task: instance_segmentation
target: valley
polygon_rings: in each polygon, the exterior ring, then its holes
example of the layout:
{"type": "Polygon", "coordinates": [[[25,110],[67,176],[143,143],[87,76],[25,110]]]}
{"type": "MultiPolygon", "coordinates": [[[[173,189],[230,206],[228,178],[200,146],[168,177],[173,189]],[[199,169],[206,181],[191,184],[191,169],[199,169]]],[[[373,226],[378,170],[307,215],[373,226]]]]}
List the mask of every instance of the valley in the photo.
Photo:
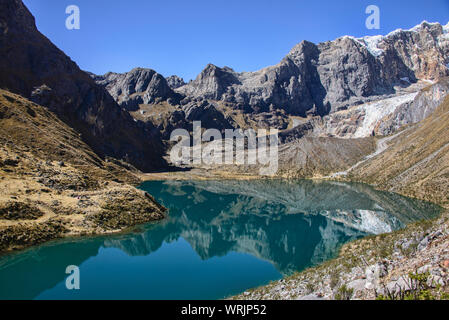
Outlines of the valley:
{"type": "MultiPolygon", "coordinates": [[[[252,72],[241,72],[209,63],[194,80],[188,82],[176,75],[165,77],[154,70],[137,66],[129,72],[98,75],[83,70],[38,30],[34,17],[21,0],[0,0],[0,255],[0,279],[10,279],[8,263],[19,263],[22,252],[43,251],[54,259],[69,246],[79,250],[76,260],[82,262],[96,254],[120,253],[122,261],[130,262],[132,257],[142,255],[152,261],[155,253],[167,253],[165,263],[176,265],[176,254],[185,254],[193,267],[208,271],[212,279],[222,271],[212,263],[219,258],[226,266],[239,265],[249,281],[229,280],[233,288],[219,282],[217,291],[206,292],[207,280],[194,278],[205,286],[197,297],[220,299],[242,293],[235,299],[338,299],[349,292],[354,299],[392,298],[406,290],[414,271],[426,275],[426,294],[438,299],[447,298],[449,287],[449,133],[449,24],[423,22],[408,30],[399,29],[384,36],[358,38],[347,36],[316,44],[308,41],[299,42],[278,64],[252,72]],[[171,137],[174,130],[181,130],[195,142],[195,124],[200,123],[199,135],[212,129],[216,136],[226,137],[226,132],[276,130],[276,169],[267,176],[261,174],[267,163],[226,164],[224,152],[213,156],[224,161],[205,163],[199,160],[194,146],[190,143],[187,149],[192,161],[182,164],[173,160],[170,153],[177,144],[171,137]],[[254,270],[244,269],[245,261],[254,266],[254,270]]],[[[31,293],[14,292],[20,298],[53,298],[63,293],[60,278],[48,276],[48,283],[38,283],[31,293]]],[[[223,146],[243,145],[245,159],[263,153],[244,138],[223,140],[223,146]]],[[[158,298],[140,288],[135,297],[158,298]]],[[[167,298],[180,298],[169,291],[163,291],[167,298]]],[[[200,147],[208,147],[217,142],[210,139],[200,147]]],[[[161,270],[160,279],[171,280],[161,270]]],[[[164,282],[155,282],[164,289],[164,282]]]]}

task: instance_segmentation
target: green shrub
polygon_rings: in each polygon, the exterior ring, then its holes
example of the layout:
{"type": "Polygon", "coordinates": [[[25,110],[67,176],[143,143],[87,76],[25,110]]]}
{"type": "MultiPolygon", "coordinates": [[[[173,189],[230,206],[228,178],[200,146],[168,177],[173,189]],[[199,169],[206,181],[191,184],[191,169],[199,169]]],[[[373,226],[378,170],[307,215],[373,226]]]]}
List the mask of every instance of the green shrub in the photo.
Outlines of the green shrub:
{"type": "Polygon", "coordinates": [[[354,289],[350,288],[348,288],[345,284],[338,289],[338,292],[335,296],[335,300],[349,300],[352,298],[354,291],[354,289]]]}

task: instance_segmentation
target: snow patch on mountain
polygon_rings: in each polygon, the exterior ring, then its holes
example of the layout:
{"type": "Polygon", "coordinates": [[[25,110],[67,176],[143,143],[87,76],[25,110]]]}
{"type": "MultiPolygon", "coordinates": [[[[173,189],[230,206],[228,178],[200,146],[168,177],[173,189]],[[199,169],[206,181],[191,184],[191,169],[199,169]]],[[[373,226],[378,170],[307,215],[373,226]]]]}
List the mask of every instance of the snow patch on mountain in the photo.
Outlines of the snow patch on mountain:
{"type": "Polygon", "coordinates": [[[371,136],[379,122],[386,117],[394,113],[398,107],[406,103],[410,102],[414,100],[418,94],[416,91],[415,93],[403,95],[371,103],[364,104],[358,107],[359,111],[364,113],[364,118],[363,123],[357,130],[354,135],[354,138],[359,138],[371,136]]]}
{"type": "Polygon", "coordinates": [[[368,36],[361,38],[357,39],[358,42],[365,46],[368,50],[373,56],[377,57],[383,54],[384,52],[385,51],[379,48],[379,44],[382,40],[383,42],[384,37],[379,35],[380,36],[368,36]]]}
{"type": "MultiPolygon", "coordinates": [[[[374,36],[368,36],[361,38],[357,38],[349,36],[345,36],[341,38],[348,38],[358,42],[367,48],[370,53],[375,57],[381,56],[385,51],[379,47],[379,44],[387,38],[389,38],[401,33],[406,32],[420,32],[422,28],[426,25],[434,26],[435,25],[439,25],[439,23],[430,23],[424,20],[422,23],[412,28],[407,30],[401,29],[397,29],[391,32],[385,36],[380,35],[374,36]]],[[[444,34],[442,36],[443,39],[449,39],[449,23],[443,26],[443,30],[444,34]]]]}
{"type": "Polygon", "coordinates": [[[439,23],[437,22],[429,22],[425,20],[422,23],[408,30],[409,31],[415,32],[419,32],[422,28],[424,25],[428,25],[432,26],[439,25],[439,23]]]}

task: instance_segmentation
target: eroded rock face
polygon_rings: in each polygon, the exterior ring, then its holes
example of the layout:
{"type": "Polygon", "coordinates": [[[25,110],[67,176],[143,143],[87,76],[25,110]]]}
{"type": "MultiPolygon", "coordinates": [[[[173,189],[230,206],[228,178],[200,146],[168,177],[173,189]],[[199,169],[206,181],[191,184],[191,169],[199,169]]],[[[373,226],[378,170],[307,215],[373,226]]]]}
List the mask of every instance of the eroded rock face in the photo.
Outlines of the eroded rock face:
{"type": "Polygon", "coordinates": [[[181,99],[181,95],[174,92],[169,85],[166,79],[155,71],[150,69],[136,68],[129,72],[121,74],[115,73],[108,73],[102,76],[91,75],[96,83],[106,88],[107,90],[119,105],[127,110],[134,111],[138,109],[140,104],[147,104],[158,103],[163,101],[167,101],[172,104],[178,104],[181,99]]]}
{"type": "Polygon", "coordinates": [[[293,115],[325,115],[353,105],[365,102],[367,97],[395,93],[394,86],[403,82],[413,83],[420,79],[436,80],[449,74],[448,64],[449,60],[449,25],[431,24],[425,22],[410,30],[398,30],[386,36],[367,37],[358,39],[346,36],[335,40],[316,45],[305,41],[295,46],[287,56],[277,65],[254,72],[238,73],[228,67],[222,68],[209,64],[197,79],[176,90],[186,95],[234,103],[236,107],[253,112],[268,111],[274,109],[282,109],[293,115]]]}
{"type": "Polygon", "coordinates": [[[37,30],[34,18],[24,5],[21,0],[1,0],[0,5],[0,87],[21,95],[52,110],[64,121],[79,132],[84,140],[101,156],[109,156],[128,161],[140,169],[147,171],[165,167],[166,163],[162,160],[163,148],[157,129],[148,125],[144,126],[134,121],[127,111],[122,110],[107,91],[92,80],[88,74],[80,70],[76,64],[37,30]]]}
{"type": "Polygon", "coordinates": [[[183,79],[178,76],[174,75],[170,76],[171,77],[166,78],[168,84],[171,89],[176,89],[186,84],[183,79]]]}
{"type": "Polygon", "coordinates": [[[397,30],[382,38],[378,43],[378,47],[381,51],[379,58],[384,69],[389,72],[384,72],[384,76],[392,80],[395,78],[407,77],[407,69],[410,70],[410,78],[436,80],[442,77],[449,75],[449,70],[447,66],[449,62],[449,23],[443,26],[438,23],[431,23],[423,22],[423,23],[409,30],[397,30]]]}
{"type": "Polygon", "coordinates": [[[164,139],[169,140],[172,132],[177,129],[184,129],[190,132],[193,130],[193,122],[200,121],[202,129],[217,129],[224,132],[224,130],[233,128],[228,119],[212,104],[205,100],[197,102],[190,102],[180,107],[170,115],[166,122],[159,127],[162,133],[164,139]]]}

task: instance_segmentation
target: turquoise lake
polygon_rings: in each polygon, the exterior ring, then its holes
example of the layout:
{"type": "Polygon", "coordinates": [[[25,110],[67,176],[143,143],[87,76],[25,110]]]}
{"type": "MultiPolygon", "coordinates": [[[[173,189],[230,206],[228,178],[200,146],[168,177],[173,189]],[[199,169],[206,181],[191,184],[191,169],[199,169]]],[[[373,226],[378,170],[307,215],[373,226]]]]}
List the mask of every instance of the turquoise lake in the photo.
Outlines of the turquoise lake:
{"type": "Polygon", "coordinates": [[[342,244],[369,235],[389,232],[400,229],[412,222],[435,217],[439,214],[439,207],[425,202],[409,199],[395,194],[377,191],[367,185],[330,182],[298,181],[160,181],[143,183],[140,188],[147,191],[169,209],[166,220],[137,228],[128,234],[90,238],[68,239],[49,243],[0,258],[0,299],[221,299],[270,282],[333,258],[342,244]],[[70,291],[65,287],[66,277],[65,270],[71,264],[80,268],[80,290],[70,291]]]}

